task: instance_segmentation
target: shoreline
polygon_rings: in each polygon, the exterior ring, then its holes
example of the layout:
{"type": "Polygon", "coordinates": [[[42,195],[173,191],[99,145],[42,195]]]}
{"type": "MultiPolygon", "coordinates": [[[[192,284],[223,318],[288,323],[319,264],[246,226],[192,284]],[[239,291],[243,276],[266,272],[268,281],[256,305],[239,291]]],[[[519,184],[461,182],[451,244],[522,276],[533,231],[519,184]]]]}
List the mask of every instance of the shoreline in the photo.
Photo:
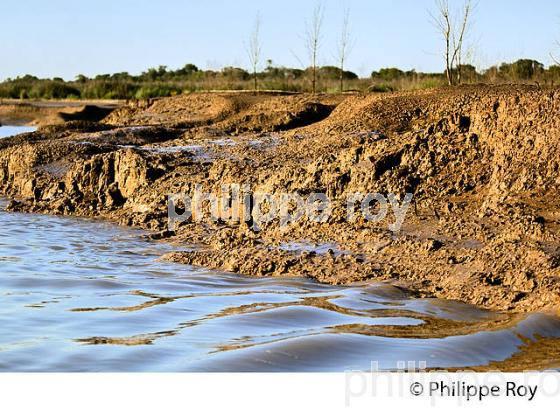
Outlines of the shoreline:
{"type": "Polygon", "coordinates": [[[77,115],[87,107],[98,107],[103,109],[112,110],[121,106],[126,102],[119,100],[26,100],[0,99],[0,125],[23,126],[42,126],[60,124],[66,122],[60,115],[77,115]]]}
{"type": "MultiPolygon", "coordinates": [[[[302,276],[330,284],[387,282],[407,289],[416,296],[458,300],[495,311],[520,312],[546,311],[558,314],[560,303],[558,215],[560,208],[553,196],[559,186],[550,170],[558,162],[556,120],[518,114],[520,109],[537,112],[555,98],[554,92],[537,90],[533,87],[465,87],[450,89],[363,96],[302,95],[282,96],[218,93],[189,95],[123,105],[98,123],[75,121],[43,128],[40,132],[0,141],[0,178],[3,194],[13,199],[9,210],[107,218],[118,223],[158,231],[151,237],[193,246],[193,251],[168,254],[167,260],[255,276],[302,276]],[[300,221],[281,231],[273,222],[257,233],[244,224],[231,225],[209,221],[181,223],[174,235],[167,231],[167,193],[192,192],[196,183],[213,193],[223,183],[246,183],[263,192],[324,192],[339,205],[349,192],[415,192],[415,205],[409,209],[401,231],[392,235],[385,226],[360,220],[350,223],[337,210],[323,226],[300,221]],[[512,137],[522,146],[513,150],[512,137]]],[[[555,104],[550,115],[560,110],[555,104]]]]}
{"type": "MultiPolygon", "coordinates": [[[[146,241],[162,242],[174,246],[192,246],[192,249],[181,251],[173,251],[165,253],[156,259],[165,262],[184,264],[228,273],[242,277],[269,277],[265,275],[257,275],[249,273],[241,273],[231,270],[222,270],[215,267],[210,261],[203,264],[191,264],[182,256],[202,247],[200,243],[185,244],[180,236],[169,235],[167,230],[161,231],[153,230],[140,224],[136,225],[130,225],[123,223],[123,219],[116,219],[111,215],[66,214],[47,212],[34,212],[23,209],[17,210],[7,208],[18,207],[23,204],[16,199],[0,196],[0,210],[4,212],[17,213],[21,215],[27,214],[69,218],[74,218],[79,221],[86,221],[94,223],[105,223],[132,229],[140,232],[139,238],[146,241]]],[[[438,300],[462,303],[493,314],[499,314],[512,315],[504,323],[504,328],[513,324],[521,322],[530,315],[540,313],[553,317],[560,317],[558,310],[548,308],[524,311],[497,309],[485,307],[462,300],[436,296],[427,292],[423,292],[395,279],[384,280],[372,279],[338,283],[330,280],[323,280],[297,274],[286,274],[280,276],[289,279],[308,279],[315,283],[343,287],[362,287],[372,284],[387,285],[395,288],[408,297],[422,299],[432,299],[436,304],[438,300]]]]}

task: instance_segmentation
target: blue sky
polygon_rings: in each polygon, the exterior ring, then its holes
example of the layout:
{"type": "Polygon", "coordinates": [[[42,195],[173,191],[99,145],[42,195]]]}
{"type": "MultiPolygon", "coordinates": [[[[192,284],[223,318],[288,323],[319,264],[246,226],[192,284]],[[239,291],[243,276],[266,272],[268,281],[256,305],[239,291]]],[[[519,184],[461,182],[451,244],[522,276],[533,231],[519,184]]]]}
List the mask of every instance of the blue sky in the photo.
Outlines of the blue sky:
{"type": "MultiPolygon", "coordinates": [[[[190,61],[201,68],[217,69],[229,65],[249,67],[244,44],[248,39],[256,13],[260,12],[262,21],[261,34],[263,60],[271,58],[274,64],[301,67],[300,60],[306,63],[306,54],[301,37],[314,6],[315,0],[278,0],[274,1],[226,0],[98,0],[94,1],[64,0],[2,0],[0,31],[0,79],[29,73],[42,77],[59,76],[69,80],[81,73],[87,75],[125,71],[136,74],[150,67],[162,65],[177,69],[190,61]]],[[[319,64],[334,64],[344,6],[350,9],[351,28],[355,42],[346,67],[365,77],[374,69],[392,66],[423,71],[443,71],[441,41],[427,13],[434,5],[434,0],[324,0],[325,12],[323,44],[319,59],[319,64]]],[[[501,62],[525,57],[537,59],[547,65],[552,62],[549,56],[560,36],[560,2],[556,0],[478,0],[469,41],[475,45],[472,63],[482,68],[501,62]]],[[[461,0],[449,0],[452,6],[462,4],[461,0]]]]}

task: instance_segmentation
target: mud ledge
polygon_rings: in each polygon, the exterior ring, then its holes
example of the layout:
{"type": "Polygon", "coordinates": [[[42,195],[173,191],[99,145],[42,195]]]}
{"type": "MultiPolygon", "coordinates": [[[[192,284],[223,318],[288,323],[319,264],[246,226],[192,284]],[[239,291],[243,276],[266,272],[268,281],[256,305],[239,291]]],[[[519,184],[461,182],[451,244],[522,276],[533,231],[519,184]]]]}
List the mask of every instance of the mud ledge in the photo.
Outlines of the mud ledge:
{"type": "Polygon", "coordinates": [[[0,99],[0,124],[9,125],[24,125],[41,126],[59,124],[63,123],[69,120],[89,120],[98,121],[115,109],[125,103],[125,101],[113,100],[27,100],[0,99]]]}
{"type": "Polygon", "coordinates": [[[378,95],[329,96],[217,93],[195,94],[127,104],[98,123],[75,121],[42,129],[22,136],[0,140],[0,193],[12,198],[8,210],[82,216],[102,216],[118,222],[159,231],[151,238],[189,245],[192,250],[165,255],[170,260],[256,276],[280,275],[303,276],[334,285],[368,281],[387,281],[421,296],[455,299],[498,311],[558,311],[560,304],[560,178],[560,91],[508,86],[471,87],[378,95]],[[254,191],[271,192],[325,193],[343,210],[348,192],[414,193],[414,205],[409,210],[401,232],[392,233],[385,222],[376,224],[363,220],[347,221],[342,212],[334,211],[327,223],[317,224],[304,219],[281,230],[274,221],[257,233],[245,224],[214,223],[208,219],[201,223],[183,222],[174,234],[167,232],[167,194],[182,192],[192,194],[196,183],[213,193],[226,183],[249,184],[254,191]]]}

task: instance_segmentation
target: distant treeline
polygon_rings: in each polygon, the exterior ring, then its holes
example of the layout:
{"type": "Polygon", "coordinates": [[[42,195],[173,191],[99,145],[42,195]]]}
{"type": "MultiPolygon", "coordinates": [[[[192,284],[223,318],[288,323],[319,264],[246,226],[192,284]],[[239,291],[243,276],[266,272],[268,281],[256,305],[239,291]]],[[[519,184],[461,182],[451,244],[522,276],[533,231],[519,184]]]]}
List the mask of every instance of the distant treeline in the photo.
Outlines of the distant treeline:
{"type": "MultiPolygon", "coordinates": [[[[31,75],[8,79],[0,84],[0,98],[25,99],[143,99],[175,95],[186,92],[212,90],[253,90],[252,75],[244,69],[235,67],[226,67],[219,71],[209,70],[201,70],[193,64],[188,64],[178,70],[170,70],[165,66],[151,68],[139,75],[131,75],[127,72],[98,75],[92,79],[80,74],[72,81],[66,81],[61,78],[41,79],[31,75]]],[[[505,63],[478,73],[473,65],[462,65],[456,68],[460,73],[463,83],[516,83],[537,82],[542,85],[552,85],[560,83],[560,66],[554,65],[547,68],[536,60],[523,59],[512,63],[505,63]]],[[[384,92],[397,90],[432,88],[446,85],[446,77],[444,73],[422,73],[414,71],[403,71],[397,68],[384,68],[373,72],[369,78],[360,78],[352,71],[344,71],[343,76],[347,90],[384,92]]],[[[270,61],[266,69],[258,73],[259,89],[302,92],[310,90],[310,70],[272,66],[270,61]]],[[[318,67],[317,80],[317,90],[324,92],[339,92],[340,69],[333,66],[318,67]]]]}

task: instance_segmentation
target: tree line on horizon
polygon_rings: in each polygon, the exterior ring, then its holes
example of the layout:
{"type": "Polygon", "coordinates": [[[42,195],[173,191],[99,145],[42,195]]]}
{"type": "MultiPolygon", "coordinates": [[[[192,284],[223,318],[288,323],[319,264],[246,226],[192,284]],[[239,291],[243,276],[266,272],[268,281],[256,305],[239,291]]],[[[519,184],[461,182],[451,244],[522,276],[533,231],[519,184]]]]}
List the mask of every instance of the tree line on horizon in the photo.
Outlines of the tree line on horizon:
{"type": "MultiPolygon", "coordinates": [[[[347,91],[378,92],[451,86],[467,83],[525,83],[529,82],[553,86],[560,83],[560,63],[550,54],[555,64],[547,68],[540,62],[530,59],[521,59],[511,63],[503,63],[479,72],[468,60],[472,50],[466,43],[475,6],[471,0],[465,0],[462,8],[454,11],[450,9],[448,0],[435,0],[435,6],[429,15],[443,42],[444,71],[440,73],[424,73],[413,70],[406,71],[393,67],[384,68],[372,72],[369,78],[359,78],[356,73],[346,70],[345,65],[354,43],[350,30],[350,9],[344,9],[336,57],[337,65],[318,66],[319,54],[322,44],[322,30],[324,15],[324,6],[319,0],[316,4],[310,20],[306,20],[303,41],[308,55],[307,68],[293,68],[274,65],[271,59],[266,60],[266,67],[261,68],[262,43],[260,39],[261,19],[258,13],[246,47],[250,68],[225,67],[220,70],[202,70],[190,63],[176,70],[171,70],[164,66],[149,69],[136,76],[125,72],[98,75],[91,78],[79,74],[72,82],[61,78],[41,79],[29,74],[0,82],[0,98],[21,99],[141,99],[171,96],[187,92],[218,90],[249,90],[256,91],[271,90],[291,92],[342,92],[347,91]]],[[[302,67],[306,66],[298,57],[302,67]]]]}
{"type": "MultiPolygon", "coordinates": [[[[226,67],[220,70],[201,70],[193,64],[188,64],[181,68],[173,71],[164,66],[149,69],[139,75],[132,75],[126,72],[98,75],[92,78],[80,74],[72,81],[66,81],[61,78],[43,79],[30,75],[9,79],[0,84],[0,98],[9,99],[136,99],[156,98],[175,95],[187,92],[215,90],[252,90],[254,86],[254,74],[240,67],[226,67]]],[[[560,65],[553,65],[547,68],[540,62],[529,59],[522,59],[512,63],[506,63],[478,72],[474,66],[467,64],[460,66],[464,84],[482,83],[497,84],[504,83],[537,83],[542,86],[560,84],[560,65]]],[[[343,71],[342,76],[347,86],[347,91],[372,92],[380,92],[441,87],[447,85],[447,73],[424,73],[413,70],[407,71],[392,67],[373,71],[369,78],[360,78],[353,71],[343,71]]],[[[285,67],[276,67],[271,64],[256,74],[262,90],[274,90],[290,92],[309,92],[310,69],[305,70],[285,67]]],[[[316,67],[317,92],[338,92],[341,73],[340,68],[333,66],[316,67]]]]}

